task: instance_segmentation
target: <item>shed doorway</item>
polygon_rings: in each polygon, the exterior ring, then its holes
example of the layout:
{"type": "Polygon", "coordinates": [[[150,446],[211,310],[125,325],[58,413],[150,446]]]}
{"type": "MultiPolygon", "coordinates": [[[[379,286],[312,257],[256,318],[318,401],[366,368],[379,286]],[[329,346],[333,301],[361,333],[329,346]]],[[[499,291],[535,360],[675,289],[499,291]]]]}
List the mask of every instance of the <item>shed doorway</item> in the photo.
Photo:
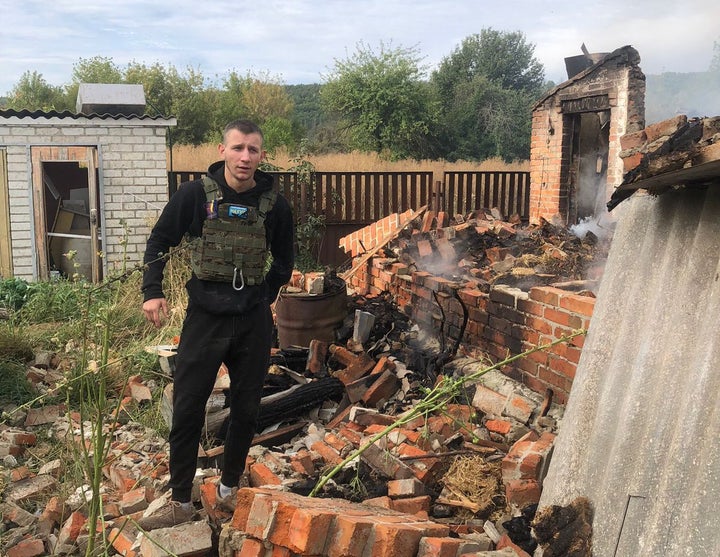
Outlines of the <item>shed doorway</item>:
{"type": "Polygon", "coordinates": [[[97,150],[93,147],[31,147],[35,238],[36,267],[38,279],[45,280],[58,275],[69,279],[84,278],[96,283],[103,279],[102,250],[102,232],[99,186],[97,171],[97,150]]]}

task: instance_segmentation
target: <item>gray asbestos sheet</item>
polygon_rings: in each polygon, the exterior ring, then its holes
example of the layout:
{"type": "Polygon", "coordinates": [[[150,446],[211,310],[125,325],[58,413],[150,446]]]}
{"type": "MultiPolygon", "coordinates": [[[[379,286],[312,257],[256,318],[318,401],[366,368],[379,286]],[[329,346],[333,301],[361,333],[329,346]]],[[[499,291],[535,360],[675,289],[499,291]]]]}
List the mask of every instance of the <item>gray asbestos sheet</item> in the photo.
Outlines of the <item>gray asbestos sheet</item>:
{"type": "Polygon", "coordinates": [[[594,556],[720,556],[720,336],[717,328],[720,317],[720,192],[714,187],[672,191],[657,197],[636,194],[622,206],[588,333],[543,490],[540,506],[565,505],[578,496],[588,496],[594,508],[593,538],[594,556]]]}

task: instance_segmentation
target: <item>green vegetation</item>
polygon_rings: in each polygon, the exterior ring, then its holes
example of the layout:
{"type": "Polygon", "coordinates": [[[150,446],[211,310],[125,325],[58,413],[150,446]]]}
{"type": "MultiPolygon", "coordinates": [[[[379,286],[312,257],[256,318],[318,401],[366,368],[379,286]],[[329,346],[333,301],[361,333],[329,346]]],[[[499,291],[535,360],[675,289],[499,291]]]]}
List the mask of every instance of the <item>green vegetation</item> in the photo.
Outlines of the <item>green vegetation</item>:
{"type": "Polygon", "coordinates": [[[497,155],[507,160],[527,158],[530,126],[529,95],[543,85],[544,69],[532,56],[534,46],[527,44],[521,32],[507,33],[487,29],[466,39],[431,75],[416,47],[408,48],[380,44],[378,49],[362,43],[345,59],[338,59],[322,84],[284,85],[279,78],[267,73],[238,74],[235,70],[209,81],[199,70],[188,68],[182,71],[171,65],[132,62],[122,68],[105,56],[78,59],[68,84],[57,86],[47,83],[41,74],[28,69],[0,106],[18,110],[74,110],[80,83],[142,83],[147,101],[147,115],[176,115],[179,124],[168,133],[170,145],[217,143],[221,127],[228,121],[241,116],[253,119],[263,127],[269,152],[283,145],[291,152],[299,149],[301,143],[313,153],[345,152],[353,149],[380,154],[385,160],[412,159],[465,158],[474,162],[497,155]],[[528,136],[519,142],[517,135],[528,136]]]}
{"type": "MultiPolygon", "coordinates": [[[[94,532],[103,515],[101,492],[103,471],[118,422],[113,418],[118,414],[124,390],[130,376],[141,375],[155,380],[154,396],[160,399],[167,378],[160,372],[158,359],[144,350],[147,345],[166,343],[179,332],[181,318],[171,318],[159,332],[145,321],[141,311],[140,273],[134,268],[121,276],[109,277],[103,284],[93,285],[83,281],[59,280],[31,283],[16,279],[0,280],[0,294],[6,302],[7,319],[0,321],[0,403],[4,411],[0,423],[12,423],[19,411],[44,405],[64,403],[70,412],[77,412],[78,439],[86,439],[88,443],[77,443],[72,434],[65,438],[48,438],[49,446],[46,459],[61,458],[68,463],[60,480],[63,485],[89,485],[87,509],[89,531],[94,532]],[[31,384],[27,378],[28,365],[42,349],[52,351],[61,364],[49,371],[53,378],[31,384]]],[[[185,261],[173,258],[167,264],[165,287],[171,307],[184,303],[184,282],[188,272],[185,261]]],[[[135,421],[162,432],[158,403],[146,407],[124,407],[123,414],[135,421]]],[[[107,544],[91,536],[85,555],[96,555],[96,549],[107,544]]]]}
{"type": "MultiPolygon", "coordinates": [[[[434,69],[426,66],[417,47],[360,44],[344,58],[338,58],[321,83],[285,86],[280,78],[266,72],[241,74],[234,70],[210,80],[195,68],[180,70],[169,64],[132,62],[123,68],[104,56],[78,59],[68,84],[58,86],[48,83],[38,71],[27,70],[6,97],[0,97],[0,108],[39,110],[74,110],[79,83],[142,83],[146,94],[148,115],[175,115],[179,124],[167,134],[170,145],[196,145],[219,142],[219,129],[228,121],[241,116],[255,120],[264,128],[267,149],[271,152],[281,146],[294,153],[302,146],[314,155],[356,150],[378,154],[385,160],[414,159],[476,162],[498,157],[507,162],[529,159],[532,104],[555,84],[545,81],[544,66],[534,57],[535,46],[521,33],[486,28],[463,39],[434,69]]],[[[690,74],[665,74],[647,77],[646,121],[650,123],[682,113],[691,116],[706,116],[718,113],[716,93],[720,74],[720,43],[715,42],[709,71],[690,74]]]]}

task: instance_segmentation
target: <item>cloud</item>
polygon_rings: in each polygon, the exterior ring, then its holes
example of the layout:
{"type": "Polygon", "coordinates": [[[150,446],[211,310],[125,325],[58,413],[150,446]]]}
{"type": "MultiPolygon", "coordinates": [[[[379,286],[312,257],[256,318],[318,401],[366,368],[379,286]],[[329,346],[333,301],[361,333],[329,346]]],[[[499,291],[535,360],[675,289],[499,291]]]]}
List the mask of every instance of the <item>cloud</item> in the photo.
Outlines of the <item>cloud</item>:
{"type": "Polygon", "coordinates": [[[593,52],[610,51],[630,43],[640,52],[644,73],[706,71],[712,58],[713,40],[720,40],[716,22],[720,13],[716,0],[687,0],[681,4],[670,0],[601,0],[583,3],[567,0],[485,0],[311,0],[269,0],[251,5],[223,0],[211,2],[155,0],[96,0],[92,1],[56,0],[52,2],[0,0],[4,26],[0,39],[0,93],[8,92],[26,70],[38,71],[53,85],[69,83],[73,66],[81,57],[106,56],[122,67],[130,62],[171,64],[180,70],[193,66],[211,80],[220,79],[230,71],[268,72],[290,83],[320,82],[336,60],[352,54],[360,41],[373,47],[382,42],[405,47],[416,47],[429,66],[434,67],[466,37],[488,27],[508,31],[522,31],[535,48],[535,56],[545,65],[547,77],[557,82],[565,80],[564,57],[580,54],[582,42],[593,52]]]}

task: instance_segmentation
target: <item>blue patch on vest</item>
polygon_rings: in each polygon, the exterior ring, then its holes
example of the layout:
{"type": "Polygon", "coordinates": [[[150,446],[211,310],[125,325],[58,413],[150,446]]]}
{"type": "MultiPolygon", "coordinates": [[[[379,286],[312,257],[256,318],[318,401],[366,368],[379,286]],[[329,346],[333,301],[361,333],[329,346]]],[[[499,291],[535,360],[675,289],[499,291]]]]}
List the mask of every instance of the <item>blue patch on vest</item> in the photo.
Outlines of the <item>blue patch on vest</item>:
{"type": "Polygon", "coordinates": [[[235,205],[228,205],[228,217],[240,218],[244,219],[248,218],[248,207],[235,205]]]}

